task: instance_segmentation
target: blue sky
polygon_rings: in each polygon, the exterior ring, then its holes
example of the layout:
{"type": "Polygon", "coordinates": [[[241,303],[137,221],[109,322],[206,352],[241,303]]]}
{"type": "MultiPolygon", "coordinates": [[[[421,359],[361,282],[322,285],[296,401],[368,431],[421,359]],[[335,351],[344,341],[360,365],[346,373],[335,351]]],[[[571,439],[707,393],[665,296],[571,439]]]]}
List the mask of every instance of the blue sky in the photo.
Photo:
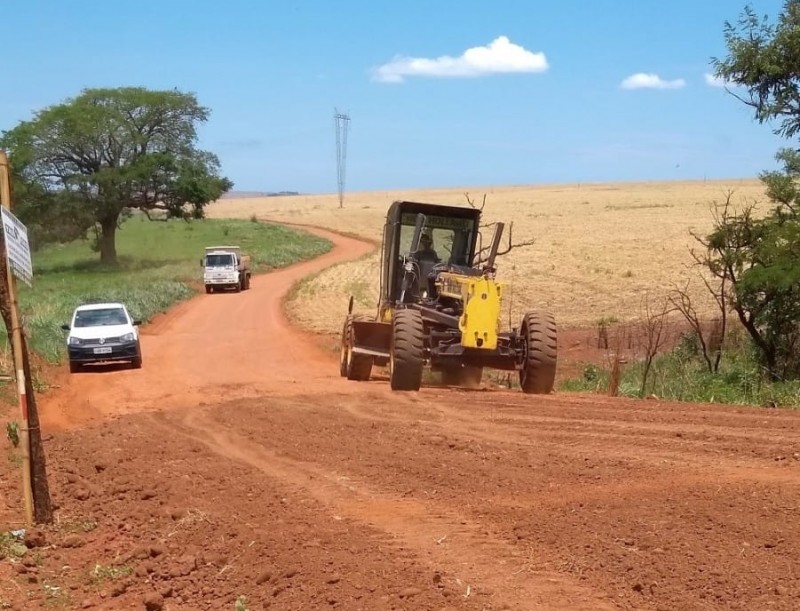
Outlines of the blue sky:
{"type": "MultiPolygon", "coordinates": [[[[133,85],[191,91],[212,111],[210,121],[200,129],[200,145],[217,153],[236,190],[332,193],[337,189],[334,107],[349,114],[346,189],[362,191],[455,186],[635,180],[749,177],[774,166],[774,153],[783,142],[752,120],[751,111],[722,89],[705,83],[710,57],[724,55],[723,22],[737,18],[746,2],[737,0],[655,2],[647,0],[404,0],[400,3],[359,0],[224,0],[81,0],[13,0],[3,3],[5,61],[3,94],[0,98],[0,130],[11,128],[36,110],[78,94],[85,87],[133,85]]],[[[750,4],[759,13],[778,15],[783,0],[753,0],[750,4]]]]}

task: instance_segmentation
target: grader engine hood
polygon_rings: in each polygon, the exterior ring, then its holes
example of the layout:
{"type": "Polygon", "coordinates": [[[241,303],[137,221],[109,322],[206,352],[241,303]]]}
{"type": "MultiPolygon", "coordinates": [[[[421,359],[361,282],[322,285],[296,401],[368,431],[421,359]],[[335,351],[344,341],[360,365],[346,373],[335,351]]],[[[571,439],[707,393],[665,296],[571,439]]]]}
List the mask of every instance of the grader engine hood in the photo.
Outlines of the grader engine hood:
{"type": "Polygon", "coordinates": [[[463,347],[493,350],[497,349],[502,286],[492,278],[481,276],[463,276],[458,274],[443,272],[436,277],[438,295],[461,300],[463,304],[463,313],[459,319],[459,329],[461,333],[461,343],[463,347]]]}

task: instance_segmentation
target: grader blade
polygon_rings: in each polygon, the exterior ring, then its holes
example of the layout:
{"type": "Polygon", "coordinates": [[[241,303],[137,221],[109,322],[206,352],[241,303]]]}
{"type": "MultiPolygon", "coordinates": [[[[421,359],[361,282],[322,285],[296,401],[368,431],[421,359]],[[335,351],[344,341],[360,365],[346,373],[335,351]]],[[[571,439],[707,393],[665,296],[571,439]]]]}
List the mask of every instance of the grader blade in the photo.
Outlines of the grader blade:
{"type": "Polygon", "coordinates": [[[353,342],[352,349],[353,353],[388,360],[391,338],[392,329],[391,324],[373,320],[362,320],[354,319],[352,322],[353,342]]]}

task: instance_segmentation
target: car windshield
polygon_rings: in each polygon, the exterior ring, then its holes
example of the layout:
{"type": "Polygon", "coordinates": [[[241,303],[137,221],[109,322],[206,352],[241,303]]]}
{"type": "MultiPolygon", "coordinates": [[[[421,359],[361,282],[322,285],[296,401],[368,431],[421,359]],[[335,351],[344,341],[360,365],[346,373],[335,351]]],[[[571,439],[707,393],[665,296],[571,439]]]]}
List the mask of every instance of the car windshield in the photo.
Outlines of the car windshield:
{"type": "Polygon", "coordinates": [[[75,316],[74,327],[85,327],[106,326],[127,324],[128,320],[123,309],[118,308],[104,308],[78,311],[75,316]]]}
{"type": "Polygon", "coordinates": [[[206,256],[206,267],[217,267],[228,266],[233,265],[233,260],[231,254],[211,254],[206,256]]]}

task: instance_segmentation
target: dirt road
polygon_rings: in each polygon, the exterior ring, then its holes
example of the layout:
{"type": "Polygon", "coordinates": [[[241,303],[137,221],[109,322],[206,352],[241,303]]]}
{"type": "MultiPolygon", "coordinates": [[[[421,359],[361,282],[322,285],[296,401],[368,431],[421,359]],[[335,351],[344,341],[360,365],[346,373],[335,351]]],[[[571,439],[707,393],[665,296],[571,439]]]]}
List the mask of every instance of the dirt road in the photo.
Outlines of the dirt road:
{"type": "Polygon", "coordinates": [[[800,414],[795,412],[610,399],[571,395],[527,397],[514,392],[425,388],[418,393],[392,394],[383,380],[360,384],[339,379],[335,353],[287,325],[280,300],[294,281],[330,263],[362,254],[368,246],[335,235],[336,247],[326,258],[254,279],[252,291],[236,295],[202,295],[146,329],[144,369],[65,376],[65,386],[43,406],[53,491],[60,506],[58,521],[20,562],[0,564],[0,599],[15,608],[168,609],[232,609],[242,595],[248,609],[589,610],[799,609],[800,593],[800,414]]]}
{"type": "MultiPolygon", "coordinates": [[[[314,228],[315,233],[336,241],[334,248],[319,258],[265,275],[253,277],[250,291],[204,294],[180,305],[142,329],[143,370],[137,371],[104,367],[87,369],[85,373],[58,378],[63,386],[55,396],[44,400],[43,423],[51,429],[70,427],[119,415],[145,410],[194,406],[274,393],[288,394],[329,390],[338,379],[332,380],[331,358],[334,352],[325,350],[300,331],[289,326],[282,307],[283,299],[294,284],[308,275],[343,260],[357,258],[374,248],[360,241],[314,228]]],[[[344,314],[347,304],[340,305],[344,314]]]]}

